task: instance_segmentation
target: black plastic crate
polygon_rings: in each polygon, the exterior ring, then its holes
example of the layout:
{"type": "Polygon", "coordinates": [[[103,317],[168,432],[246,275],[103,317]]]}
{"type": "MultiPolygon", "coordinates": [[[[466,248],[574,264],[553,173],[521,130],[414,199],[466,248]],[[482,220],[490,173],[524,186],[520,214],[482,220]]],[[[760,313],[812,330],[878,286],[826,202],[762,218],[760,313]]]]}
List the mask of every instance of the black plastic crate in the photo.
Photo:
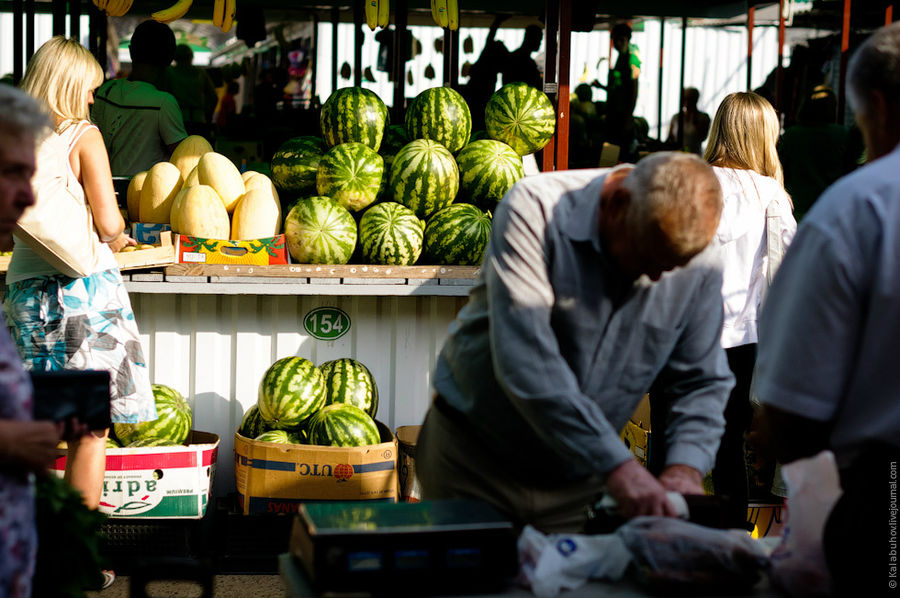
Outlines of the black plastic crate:
{"type": "Polygon", "coordinates": [[[100,532],[102,553],[110,562],[115,570],[120,573],[126,573],[133,568],[135,560],[148,557],[190,557],[205,553],[205,549],[200,540],[201,533],[200,520],[138,520],[108,519],[102,526],[100,532]]]}
{"type": "Polygon", "coordinates": [[[243,515],[238,508],[236,494],[217,499],[212,532],[213,539],[212,546],[217,571],[223,573],[278,573],[278,555],[288,551],[293,515],[243,515]]]}

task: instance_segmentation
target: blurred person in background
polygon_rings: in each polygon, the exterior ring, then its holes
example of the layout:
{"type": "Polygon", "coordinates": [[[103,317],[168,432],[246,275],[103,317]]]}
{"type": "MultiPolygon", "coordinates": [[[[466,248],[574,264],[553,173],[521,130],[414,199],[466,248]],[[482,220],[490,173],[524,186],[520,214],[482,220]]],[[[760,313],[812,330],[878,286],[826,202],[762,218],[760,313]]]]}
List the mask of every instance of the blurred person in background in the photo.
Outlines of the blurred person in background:
{"type": "Polygon", "coordinates": [[[785,186],[794,201],[796,219],[800,220],[829,185],[856,168],[863,157],[863,145],[858,129],[837,124],[837,100],[832,90],[823,84],[814,88],[801,105],[796,124],[787,128],[781,138],[779,153],[784,170],[785,186]]]}
{"type": "Polygon", "coordinates": [[[133,66],[128,78],[107,81],[97,90],[91,116],[102,134],[113,175],[128,177],[149,169],[158,162],[168,160],[177,144],[187,136],[181,111],[175,97],[162,90],[166,88],[166,70],[174,58],[176,45],[173,31],[166,25],[150,19],[139,24],[132,35],[129,50],[133,66]]]}
{"type": "Polygon", "coordinates": [[[182,113],[185,129],[188,134],[200,135],[209,138],[211,131],[212,116],[218,102],[218,98],[215,87],[210,77],[204,69],[192,65],[194,55],[190,46],[186,44],[180,44],[175,48],[174,65],[166,70],[167,88],[177,100],[182,113]]]}
{"type": "Polygon", "coordinates": [[[708,114],[699,110],[698,105],[700,94],[696,88],[688,87],[683,90],[683,108],[680,114],[673,115],[670,125],[666,142],[680,150],[700,155],[702,154],[702,145],[708,135],[711,122],[708,114]],[[681,145],[678,147],[679,137],[679,128],[682,121],[684,125],[681,145]]]}
{"type": "Polygon", "coordinates": [[[502,71],[502,80],[504,85],[509,83],[522,82],[543,92],[543,81],[541,71],[532,56],[541,46],[543,39],[543,29],[537,25],[529,25],[525,30],[523,41],[519,48],[511,52],[505,62],[500,63],[502,71]]]}
{"type": "Polygon", "coordinates": [[[609,70],[606,86],[595,80],[592,85],[607,90],[604,127],[604,141],[617,145],[620,149],[620,160],[627,161],[634,159],[632,148],[634,137],[633,115],[638,94],[638,82],[641,70],[641,63],[637,46],[631,43],[632,29],[628,24],[620,23],[613,27],[610,33],[613,45],[618,54],[616,62],[609,70]]]}
{"type": "Polygon", "coordinates": [[[713,122],[705,158],[712,166],[723,192],[723,210],[713,245],[722,256],[724,316],[721,342],[736,380],[725,410],[725,431],[717,454],[712,476],[716,494],[729,499],[728,521],[732,527],[744,528],[747,524],[748,490],[744,437],[749,430],[752,418],[750,391],[758,344],[758,321],[763,295],[770,273],[767,233],[777,234],[784,249],[793,239],[797,226],[791,212],[791,202],[782,184],[783,176],[776,148],[780,127],[777,114],[767,100],[752,92],[740,92],[727,95],[718,108],[713,122]],[[775,225],[779,230],[768,231],[775,225]]]}

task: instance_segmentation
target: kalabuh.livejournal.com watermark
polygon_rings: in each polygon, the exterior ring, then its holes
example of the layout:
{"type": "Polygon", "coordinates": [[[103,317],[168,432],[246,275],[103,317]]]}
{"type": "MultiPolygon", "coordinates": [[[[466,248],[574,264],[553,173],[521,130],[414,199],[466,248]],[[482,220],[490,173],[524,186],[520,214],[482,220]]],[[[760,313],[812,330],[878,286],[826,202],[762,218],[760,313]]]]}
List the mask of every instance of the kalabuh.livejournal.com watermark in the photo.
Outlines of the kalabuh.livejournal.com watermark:
{"type": "Polygon", "coordinates": [[[897,519],[898,512],[897,499],[898,474],[896,461],[890,461],[890,468],[889,497],[889,534],[888,575],[888,588],[893,591],[897,589],[898,579],[898,542],[897,519]]]}

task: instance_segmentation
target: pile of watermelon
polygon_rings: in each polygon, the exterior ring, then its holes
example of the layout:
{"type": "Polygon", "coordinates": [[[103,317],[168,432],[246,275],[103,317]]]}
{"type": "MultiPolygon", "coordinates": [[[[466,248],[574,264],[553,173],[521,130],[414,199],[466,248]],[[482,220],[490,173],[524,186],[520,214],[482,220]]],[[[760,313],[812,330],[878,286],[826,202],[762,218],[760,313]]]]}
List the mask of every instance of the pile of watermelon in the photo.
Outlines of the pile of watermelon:
{"type": "Polygon", "coordinates": [[[274,182],[281,196],[288,199],[284,226],[288,247],[295,262],[341,264],[357,259],[371,264],[410,265],[417,263],[452,265],[477,265],[481,263],[491,230],[491,213],[505,194],[524,174],[522,157],[543,148],[555,132],[555,109],[544,93],[521,83],[504,85],[492,96],[485,109],[487,132],[472,134],[470,109],[460,94],[448,87],[427,88],[408,105],[403,125],[390,124],[386,105],[374,92],[360,87],[345,87],[334,92],[323,105],[320,118],[321,137],[304,136],[288,139],[274,155],[271,166],[274,182]]]}
{"type": "Polygon", "coordinates": [[[357,360],[346,358],[329,361],[317,366],[306,359],[294,356],[279,359],[268,368],[261,380],[256,404],[247,410],[237,431],[241,436],[263,442],[353,447],[381,443],[381,436],[374,419],[378,404],[378,392],[374,378],[368,368],[357,360]]]}
{"type": "Polygon", "coordinates": [[[156,420],[132,424],[124,423],[114,423],[111,436],[107,439],[107,448],[173,446],[183,444],[187,439],[193,423],[191,407],[182,395],[174,389],[165,385],[153,384],[152,388],[158,417],[156,420]]]}

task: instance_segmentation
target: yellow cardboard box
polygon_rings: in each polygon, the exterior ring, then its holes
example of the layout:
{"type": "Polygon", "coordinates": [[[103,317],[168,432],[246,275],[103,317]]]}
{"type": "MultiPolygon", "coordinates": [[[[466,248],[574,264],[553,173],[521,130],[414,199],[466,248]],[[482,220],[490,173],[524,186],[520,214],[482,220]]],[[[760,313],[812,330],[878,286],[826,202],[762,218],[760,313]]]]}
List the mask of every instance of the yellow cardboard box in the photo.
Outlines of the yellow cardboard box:
{"type": "Polygon", "coordinates": [[[285,234],[281,234],[274,237],[242,241],[207,239],[178,234],[176,242],[176,263],[206,264],[261,265],[284,265],[289,263],[288,253],[285,234]]]}
{"type": "Polygon", "coordinates": [[[300,503],[310,500],[385,500],[396,501],[399,494],[398,463],[398,442],[392,432],[382,422],[376,422],[381,434],[382,443],[359,447],[331,447],[311,445],[291,445],[256,441],[236,433],[234,442],[236,485],[243,514],[276,513],[295,513],[300,503]]]}

